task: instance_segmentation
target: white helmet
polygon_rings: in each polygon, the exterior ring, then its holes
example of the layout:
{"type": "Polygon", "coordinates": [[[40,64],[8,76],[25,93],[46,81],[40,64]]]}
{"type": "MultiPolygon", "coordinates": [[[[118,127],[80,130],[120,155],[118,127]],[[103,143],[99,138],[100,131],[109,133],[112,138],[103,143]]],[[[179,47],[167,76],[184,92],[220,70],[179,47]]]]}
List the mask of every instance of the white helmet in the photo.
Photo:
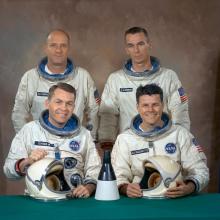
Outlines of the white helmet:
{"type": "Polygon", "coordinates": [[[143,197],[154,198],[163,198],[165,193],[169,187],[171,187],[176,186],[176,182],[178,179],[178,181],[182,180],[181,169],[181,165],[169,157],[160,155],[162,156],[157,155],[159,156],[153,156],[148,158],[148,160],[144,161],[144,175],[140,183],[140,187],[142,188],[143,193],[143,197]]]}
{"type": "Polygon", "coordinates": [[[39,199],[48,200],[56,200],[65,199],[67,194],[78,185],[81,184],[83,179],[82,164],[81,158],[74,157],[66,157],[57,161],[53,158],[44,158],[32,164],[27,170],[25,180],[27,189],[27,193],[32,197],[39,199]]]}

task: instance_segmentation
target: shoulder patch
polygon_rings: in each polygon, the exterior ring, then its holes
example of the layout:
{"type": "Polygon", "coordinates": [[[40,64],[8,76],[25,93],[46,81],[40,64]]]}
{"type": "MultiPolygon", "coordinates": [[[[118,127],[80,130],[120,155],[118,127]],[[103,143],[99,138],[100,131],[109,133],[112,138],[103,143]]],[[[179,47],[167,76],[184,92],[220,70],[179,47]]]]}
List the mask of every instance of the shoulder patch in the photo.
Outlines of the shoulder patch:
{"type": "Polygon", "coordinates": [[[198,143],[196,139],[197,138],[194,138],[192,139],[193,147],[197,147],[196,148],[199,153],[202,152],[203,152],[203,147],[200,145],[198,143]]]}
{"type": "Polygon", "coordinates": [[[180,98],[180,99],[182,103],[187,101],[188,99],[187,95],[186,95],[183,87],[180,87],[178,90],[178,91],[180,98]]]}
{"type": "Polygon", "coordinates": [[[100,105],[101,101],[101,99],[98,91],[97,88],[94,92],[94,94],[95,102],[100,105]]]}

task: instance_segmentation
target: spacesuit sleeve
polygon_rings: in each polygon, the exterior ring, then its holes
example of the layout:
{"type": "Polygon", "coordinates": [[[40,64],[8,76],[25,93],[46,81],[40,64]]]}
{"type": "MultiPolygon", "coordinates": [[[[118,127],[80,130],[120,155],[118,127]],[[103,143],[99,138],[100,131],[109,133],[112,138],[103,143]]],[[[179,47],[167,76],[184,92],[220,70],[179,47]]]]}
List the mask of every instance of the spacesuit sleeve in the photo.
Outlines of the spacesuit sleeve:
{"type": "Polygon", "coordinates": [[[92,183],[96,184],[97,178],[98,180],[98,175],[101,168],[101,164],[100,157],[99,157],[94,143],[90,134],[88,132],[87,135],[87,145],[86,154],[84,155],[85,165],[84,167],[85,181],[86,184],[91,183],[92,183]]]}
{"type": "Polygon", "coordinates": [[[119,117],[119,110],[117,97],[117,93],[115,85],[113,76],[111,74],[109,78],[110,79],[108,79],[103,92],[102,95],[100,109],[99,108],[100,123],[98,133],[98,137],[100,142],[104,142],[109,141],[114,142],[116,139],[118,133],[119,125],[118,121],[119,117]]]}
{"type": "Polygon", "coordinates": [[[124,184],[131,183],[133,179],[133,176],[131,171],[130,160],[130,153],[127,146],[126,142],[124,140],[125,137],[123,135],[119,135],[114,145],[112,152],[112,163],[115,173],[117,180],[117,184],[119,187],[124,184]]]}
{"type": "Polygon", "coordinates": [[[94,82],[90,75],[87,72],[87,86],[86,84],[87,94],[86,103],[85,112],[87,120],[86,125],[87,129],[91,131],[91,134],[94,140],[97,140],[97,136],[99,120],[98,114],[99,106],[101,99],[99,95],[99,93],[96,87],[95,86],[94,82]]]}
{"type": "Polygon", "coordinates": [[[10,179],[19,179],[22,177],[16,172],[15,168],[16,162],[21,159],[29,157],[28,156],[28,145],[26,139],[28,135],[27,133],[29,129],[23,127],[16,135],[13,140],[7,157],[5,161],[4,167],[3,167],[6,177],[10,179]]]}
{"type": "Polygon", "coordinates": [[[168,101],[168,109],[171,113],[173,123],[176,124],[180,125],[184,127],[189,130],[190,130],[190,121],[188,107],[188,99],[187,94],[186,94],[176,73],[170,70],[171,75],[171,79],[169,88],[168,101]]]}
{"type": "Polygon", "coordinates": [[[183,170],[183,174],[184,180],[190,180],[194,182],[196,186],[196,192],[198,192],[202,190],[208,184],[209,180],[209,170],[207,166],[207,160],[205,154],[204,154],[202,146],[199,145],[193,135],[191,134],[187,131],[183,132],[179,135],[181,143],[181,161],[183,170]]]}
{"type": "Polygon", "coordinates": [[[31,116],[30,114],[30,110],[32,105],[30,94],[28,94],[28,86],[29,76],[27,72],[22,78],[18,88],[17,94],[16,94],[14,106],[12,112],[12,120],[14,128],[16,132],[16,133],[27,123],[31,116]]]}

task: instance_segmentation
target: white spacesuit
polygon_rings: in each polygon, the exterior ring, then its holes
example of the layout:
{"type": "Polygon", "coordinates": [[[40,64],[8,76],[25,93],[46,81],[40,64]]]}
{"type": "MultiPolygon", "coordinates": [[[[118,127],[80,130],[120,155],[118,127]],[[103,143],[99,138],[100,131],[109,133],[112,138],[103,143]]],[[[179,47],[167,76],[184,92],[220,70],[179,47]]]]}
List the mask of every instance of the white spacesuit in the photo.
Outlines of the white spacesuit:
{"type": "Polygon", "coordinates": [[[23,158],[27,158],[30,154],[32,150],[38,148],[45,149],[49,154],[45,157],[57,159],[63,158],[63,152],[67,152],[69,156],[69,154],[73,154],[74,160],[67,163],[76,162],[78,171],[85,184],[90,183],[96,184],[96,182],[100,169],[100,159],[98,155],[92,138],[89,131],[80,125],[79,119],[74,115],[68,121],[64,128],[60,129],[54,127],[49,123],[48,118],[48,109],[42,112],[39,122],[36,120],[28,123],[18,132],[12,142],[12,144],[4,165],[4,172],[7,177],[11,179],[17,179],[21,178],[21,175],[16,169],[17,162],[23,158]]]}
{"type": "Polygon", "coordinates": [[[176,73],[172,70],[160,67],[158,59],[154,57],[151,57],[152,69],[146,72],[136,73],[131,71],[131,59],[125,64],[124,68],[111,74],[108,79],[102,95],[99,113],[100,117],[100,125],[98,133],[99,140],[102,142],[107,141],[114,141],[116,138],[118,133],[125,131],[130,125],[130,120],[137,114],[135,93],[137,88],[141,85],[143,86],[150,83],[154,83],[158,85],[162,88],[164,95],[164,111],[170,115],[174,124],[178,124],[188,129],[190,128],[190,121],[188,111],[188,99],[180,82],[176,73]]]}
{"type": "Polygon", "coordinates": [[[151,132],[142,132],[139,127],[142,122],[142,120],[138,114],[132,121],[131,128],[118,136],[112,151],[112,162],[117,179],[118,186],[129,183],[140,183],[144,174],[144,163],[149,157],[159,155],[164,155],[169,157],[180,164],[182,168],[182,172],[183,180],[190,180],[194,182],[196,187],[196,192],[200,191],[208,184],[209,178],[209,171],[206,164],[206,157],[202,150],[201,146],[199,146],[192,134],[186,129],[178,125],[172,125],[167,114],[163,113],[162,119],[164,122],[163,128],[157,127],[151,132]]]}
{"type": "Polygon", "coordinates": [[[66,70],[64,74],[50,74],[46,72],[45,67],[47,63],[47,58],[44,58],[40,63],[38,67],[30,70],[26,72],[22,78],[16,95],[15,102],[12,114],[12,119],[15,130],[17,133],[28,121],[32,117],[33,120],[38,120],[41,113],[45,108],[44,102],[48,95],[49,88],[59,82],[64,82],[69,84],[73,86],[76,90],[76,98],[74,112],[79,118],[81,123],[83,121],[83,117],[85,113],[86,119],[86,123],[85,125],[88,130],[90,130],[92,135],[95,140],[97,139],[98,114],[99,102],[100,100],[98,92],[90,75],[85,69],[78,67],[73,66],[72,61],[68,59],[67,66],[66,70]]]}

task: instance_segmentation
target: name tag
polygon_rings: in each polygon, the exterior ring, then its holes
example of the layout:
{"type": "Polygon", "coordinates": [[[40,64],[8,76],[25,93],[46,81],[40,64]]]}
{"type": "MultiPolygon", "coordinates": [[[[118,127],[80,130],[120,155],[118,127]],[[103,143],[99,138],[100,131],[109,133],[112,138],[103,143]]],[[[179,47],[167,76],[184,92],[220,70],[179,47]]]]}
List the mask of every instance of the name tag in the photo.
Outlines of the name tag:
{"type": "Polygon", "coordinates": [[[48,97],[48,92],[37,92],[37,96],[41,96],[48,97]]]}
{"type": "Polygon", "coordinates": [[[39,141],[35,141],[34,144],[35,145],[39,146],[43,146],[54,147],[54,144],[52,144],[48,142],[39,141]]]}
{"type": "Polygon", "coordinates": [[[144,153],[149,152],[149,149],[147,148],[145,148],[143,149],[131,151],[131,155],[134,155],[144,153]]]}
{"type": "Polygon", "coordinates": [[[132,92],[133,90],[133,88],[120,88],[120,92],[132,92]]]}

